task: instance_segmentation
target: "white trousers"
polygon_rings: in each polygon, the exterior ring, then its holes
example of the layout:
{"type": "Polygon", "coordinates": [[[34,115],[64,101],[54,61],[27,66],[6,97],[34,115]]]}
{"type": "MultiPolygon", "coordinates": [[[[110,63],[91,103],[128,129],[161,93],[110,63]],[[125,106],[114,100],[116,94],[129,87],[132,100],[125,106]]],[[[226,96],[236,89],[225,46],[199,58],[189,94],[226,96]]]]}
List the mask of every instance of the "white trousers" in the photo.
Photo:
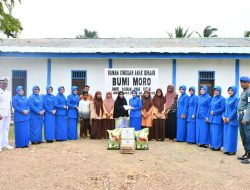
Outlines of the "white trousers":
{"type": "Polygon", "coordinates": [[[8,140],[9,131],[10,123],[10,116],[6,116],[8,117],[2,117],[4,118],[0,120],[0,148],[4,148],[8,146],[9,145],[8,140]]]}

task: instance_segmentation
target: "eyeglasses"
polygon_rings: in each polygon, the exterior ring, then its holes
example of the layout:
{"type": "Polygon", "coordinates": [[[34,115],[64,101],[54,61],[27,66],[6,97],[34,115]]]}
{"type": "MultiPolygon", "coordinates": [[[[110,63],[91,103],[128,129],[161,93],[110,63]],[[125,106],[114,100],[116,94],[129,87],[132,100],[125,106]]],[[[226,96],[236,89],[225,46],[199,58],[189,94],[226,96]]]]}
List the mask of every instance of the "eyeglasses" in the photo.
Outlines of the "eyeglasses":
{"type": "Polygon", "coordinates": [[[228,89],[228,91],[233,91],[233,89],[228,89]]]}
{"type": "Polygon", "coordinates": [[[193,89],[189,89],[189,91],[195,91],[193,89]]]}

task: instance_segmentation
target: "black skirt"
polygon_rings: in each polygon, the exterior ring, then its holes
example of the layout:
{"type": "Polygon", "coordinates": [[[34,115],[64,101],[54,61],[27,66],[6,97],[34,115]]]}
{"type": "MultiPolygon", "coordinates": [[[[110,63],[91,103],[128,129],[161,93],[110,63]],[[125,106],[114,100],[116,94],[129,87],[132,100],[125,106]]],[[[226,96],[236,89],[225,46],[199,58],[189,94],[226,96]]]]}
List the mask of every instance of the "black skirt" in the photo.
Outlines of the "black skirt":
{"type": "Polygon", "coordinates": [[[168,118],[166,119],[165,128],[166,128],[165,131],[166,138],[172,139],[170,140],[176,139],[176,132],[177,126],[176,128],[177,124],[177,121],[176,112],[170,112],[172,113],[168,113],[168,118]]]}
{"type": "Polygon", "coordinates": [[[91,139],[101,139],[103,138],[102,135],[104,128],[104,126],[103,119],[92,119],[91,128],[91,139]]]}
{"type": "Polygon", "coordinates": [[[158,141],[159,140],[163,141],[164,139],[165,141],[165,119],[153,119],[153,129],[152,129],[153,131],[154,139],[158,141]]]}
{"type": "Polygon", "coordinates": [[[103,138],[107,139],[108,137],[107,129],[108,130],[114,130],[115,128],[115,119],[103,119],[102,138],[103,138]]]}

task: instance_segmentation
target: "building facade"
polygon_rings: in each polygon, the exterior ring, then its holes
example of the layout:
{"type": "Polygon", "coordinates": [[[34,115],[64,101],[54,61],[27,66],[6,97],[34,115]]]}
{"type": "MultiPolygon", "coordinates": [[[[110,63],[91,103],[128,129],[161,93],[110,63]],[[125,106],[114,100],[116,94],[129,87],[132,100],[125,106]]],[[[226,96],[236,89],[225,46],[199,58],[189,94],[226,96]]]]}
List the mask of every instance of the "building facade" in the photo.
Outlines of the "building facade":
{"type": "Polygon", "coordinates": [[[14,93],[17,85],[24,85],[28,96],[32,93],[32,87],[37,84],[41,89],[41,93],[45,94],[46,85],[51,84],[57,92],[57,86],[65,85],[66,94],[69,94],[72,85],[76,85],[80,88],[85,84],[89,85],[91,94],[100,89],[103,93],[112,89],[105,89],[105,79],[104,70],[107,68],[158,68],[158,86],[165,92],[168,84],[173,83],[177,88],[184,83],[188,87],[193,86],[198,87],[205,84],[210,87],[210,94],[214,85],[220,85],[223,90],[222,95],[227,96],[227,88],[232,85],[239,86],[239,77],[242,75],[250,76],[250,39],[247,38],[235,39],[212,38],[208,39],[201,38],[193,39],[136,39],[127,39],[29,39],[7,39],[0,42],[0,76],[6,76],[10,78],[9,89],[14,93]]]}

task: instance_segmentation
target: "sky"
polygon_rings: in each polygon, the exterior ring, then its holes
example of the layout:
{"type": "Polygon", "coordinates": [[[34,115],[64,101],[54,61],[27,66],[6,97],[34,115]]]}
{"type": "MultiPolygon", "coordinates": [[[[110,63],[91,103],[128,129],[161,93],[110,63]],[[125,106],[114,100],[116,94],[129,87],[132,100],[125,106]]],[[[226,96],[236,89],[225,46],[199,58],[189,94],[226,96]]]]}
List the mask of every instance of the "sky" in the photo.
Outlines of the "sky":
{"type": "MultiPolygon", "coordinates": [[[[174,28],[180,25],[192,31],[197,31],[201,33],[208,24],[219,29],[216,33],[219,37],[243,37],[245,31],[250,29],[250,0],[209,0],[205,1],[201,0],[22,0],[21,4],[17,3],[12,14],[20,20],[24,29],[18,38],[75,38],[77,34],[82,34],[85,28],[97,31],[100,38],[119,38],[123,37],[144,38],[163,38],[168,37],[167,31],[174,32],[174,28]]],[[[198,37],[196,34],[192,37],[198,37]]]]}

